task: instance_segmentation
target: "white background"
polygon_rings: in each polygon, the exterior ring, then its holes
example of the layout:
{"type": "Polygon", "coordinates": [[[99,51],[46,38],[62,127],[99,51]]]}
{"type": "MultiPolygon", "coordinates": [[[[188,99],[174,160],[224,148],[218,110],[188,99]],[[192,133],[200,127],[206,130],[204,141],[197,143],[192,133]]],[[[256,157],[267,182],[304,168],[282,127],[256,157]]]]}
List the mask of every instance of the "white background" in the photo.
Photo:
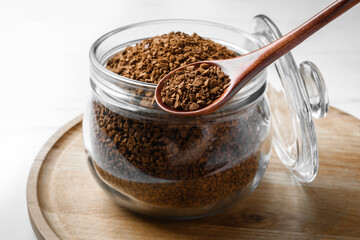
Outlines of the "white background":
{"type": "MultiPolygon", "coordinates": [[[[83,112],[89,94],[88,51],[92,43],[101,35],[115,28],[141,21],[165,18],[184,18],[208,20],[226,24],[248,30],[251,18],[260,13],[268,15],[284,33],[297,26],[329,4],[329,0],[318,1],[308,0],[299,1],[291,0],[254,0],[250,1],[230,0],[183,0],[179,1],[161,0],[63,0],[59,1],[51,0],[0,0],[0,221],[0,239],[35,239],[28,219],[25,196],[27,177],[34,157],[49,137],[61,126],[83,112]]],[[[315,62],[322,72],[328,87],[331,104],[360,118],[360,5],[351,10],[313,36],[293,51],[297,62],[308,60],[315,62]]]]}

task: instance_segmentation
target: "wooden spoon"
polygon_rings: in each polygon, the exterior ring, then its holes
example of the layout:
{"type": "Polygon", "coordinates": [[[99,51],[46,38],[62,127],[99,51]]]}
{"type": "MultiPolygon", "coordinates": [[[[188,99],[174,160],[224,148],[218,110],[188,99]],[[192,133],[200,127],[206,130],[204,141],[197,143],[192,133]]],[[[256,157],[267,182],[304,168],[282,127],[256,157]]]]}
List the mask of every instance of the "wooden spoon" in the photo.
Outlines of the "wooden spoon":
{"type": "Polygon", "coordinates": [[[257,74],[273,62],[291,50],[324,26],[342,14],[360,2],[360,0],[337,0],[326,8],[310,19],[281,38],[267,45],[262,48],[247,54],[231,59],[211,61],[206,61],[198,62],[181,67],[171,72],[161,79],[157,86],[155,94],[155,99],[158,105],[165,111],[176,115],[196,117],[209,114],[215,111],[225,104],[228,101],[257,74]],[[220,67],[226,74],[230,76],[231,84],[221,96],[211,104],[203,108],[193,111],[182,111],[173,109],[169,107],[162,102],[161,91],[171,75],[173,75],[177,71],[188,66],[192,66],[199,67],[201,63],[206,63],[210,65],[215,65],[220,67]]]}

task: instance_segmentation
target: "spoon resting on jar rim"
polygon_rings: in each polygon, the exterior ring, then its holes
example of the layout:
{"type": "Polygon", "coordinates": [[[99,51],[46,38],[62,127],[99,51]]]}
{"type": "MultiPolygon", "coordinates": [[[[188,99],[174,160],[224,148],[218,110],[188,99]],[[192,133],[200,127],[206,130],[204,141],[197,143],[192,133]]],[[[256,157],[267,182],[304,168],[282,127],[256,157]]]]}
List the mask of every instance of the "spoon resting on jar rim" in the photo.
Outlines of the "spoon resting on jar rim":
{"type": "Polygon", "coordinates": [[[333,20],[360,2],[360,0],[337,0],[310,19],[284,36],[273,42],[253,52],[233,58],[224,60],[205,61],[189,64],[176,69],[168,74],[159,81],[155,93],[155,99],[160,108],[167,112],[177,115],[193,117],[207,115],[217,110],[221,107],[228,101],[255,76],[269,65],[294,48],[306,39],[333,20]],[[211,104],[199,109],[191,111],[183,111],[172,108],[163,102],[162,92],[164,88],[168,83],[170,79],[173,79],[175,75],[189,67],[195,68],[199,68],[201,64],[219,67],[230,79],[228,86],[223,92],[220,97],[213,101],[211,104]]]}

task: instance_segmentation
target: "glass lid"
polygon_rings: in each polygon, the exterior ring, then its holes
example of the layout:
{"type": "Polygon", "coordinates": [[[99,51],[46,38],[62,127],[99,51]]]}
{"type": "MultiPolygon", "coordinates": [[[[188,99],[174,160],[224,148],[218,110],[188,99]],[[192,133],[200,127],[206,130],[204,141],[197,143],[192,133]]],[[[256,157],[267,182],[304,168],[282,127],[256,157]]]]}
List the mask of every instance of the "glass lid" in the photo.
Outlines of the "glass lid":
{"type": "MultiPolygon", "coordinates": [[[[319,164],[318,145],[314,126],[313,117],[318,118],[324,117],[329,107],[329,102],[326,87],[322,77],[317,67],[312,63],[308,61],[304,62],[297,66],[291,52],[289,52],[274,63],[268,67],[268,79],[267,94],[270,104],[272,124],[272,135],[274,148],[281,160],[289,169],[297,179],[303,182],[311,182],[316,176],[319,164]]],[[[264,46],[283,36],[273,22],[267,17],[263,15],[258,15],[253,19],[251,27],[251,33],[255,35],[259,41],[259,47],[264,46]]]]}

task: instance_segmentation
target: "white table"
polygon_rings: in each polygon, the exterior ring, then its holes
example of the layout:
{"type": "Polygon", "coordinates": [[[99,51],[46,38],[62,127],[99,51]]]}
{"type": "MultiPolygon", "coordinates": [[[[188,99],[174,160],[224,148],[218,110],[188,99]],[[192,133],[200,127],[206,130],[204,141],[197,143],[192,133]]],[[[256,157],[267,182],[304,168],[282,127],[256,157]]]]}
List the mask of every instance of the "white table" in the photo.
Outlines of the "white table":
{"type": "MultiPolygon", "coordinates": [[[[318,1],[260,0],[254,1],[214,0],[183,0],[179,1],[157,0],[107,0],[103,1],[71,0],[56,1],[52,0],[0,0],[0,115],[0,239],[35,239],[27,215],[25,191],[28,173],[35,155],[50,136],[61,126],[83,112],[89,94],[88,51],[92,43],[101,35],[115,28],[136,22],[164,18],[185,18],[215,21],[248,30],[251,18],[260,13],[266,14],[274,20],[284,33],[298,25],[331,2],[330,0],[318,1]]],[[[322,30],[293,51],[297,61],[310,60],[316,63],[322,72],[328,87],[331,104],[355,116],[360,118],[360,7],[359,5],[322,30]]]]}

